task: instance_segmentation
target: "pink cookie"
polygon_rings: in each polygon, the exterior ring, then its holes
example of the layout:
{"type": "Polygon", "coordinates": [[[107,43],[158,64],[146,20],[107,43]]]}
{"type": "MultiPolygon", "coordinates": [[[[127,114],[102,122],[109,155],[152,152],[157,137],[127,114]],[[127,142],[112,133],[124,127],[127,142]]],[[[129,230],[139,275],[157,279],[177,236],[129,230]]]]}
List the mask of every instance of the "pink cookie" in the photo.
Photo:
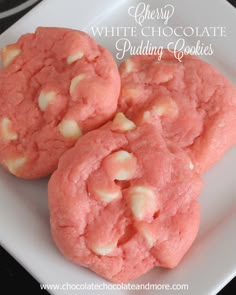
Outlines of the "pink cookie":
{"type": "Polygon", "coordinates": [[[23,36],[14,44],[6,46],[2,51],[2,59],[4,67],[0,73],[0,163],[13,174],[25,178],[36,178],[45,176],[53,172],[56,168],[60,157],[68,148],[72,147],[80,136],[88,131],[98,127],[111,118],[116,110],[120,87],[120,79],[117,66],[110,53],[99,45],[85,33],[71,29],[53,28],[38,28],[34,34],[27,34],[23,36]]]}
{"type": "Polygon", "coordinates": [[[127,117],[133,120],[137,118],[137,114],[145,119],[156,117],[161,119],[164,137],[169,141],[186,150],[191,158],[198,172],[204,172],[223,156],[226,150],[236,143],[236,128],[232,128],[236,123],[236,88],[212,66],[193,56],[185,56],[180,63],[172,54],[166,51],[160,63],[155,56],[133,56],[126,60],[120,67],[122,86],[121,94],[119,100],[119,109],[125,113],[127,117]]]}
{"type": "Polygon", "coordinates": [[[161,128],[157,124],[143,123],[136,125],[125,117],[122,113],[118,113],[112,123],[108,123],[100,129],[90,132],[81,138],[74,147],[65,153],[60,159],[58,168],[53,174],[49,182],[49,201],[51,228],[54,239],[61,252],[72,261],[83,266],[87,267],[107,279],[114,282],[126,282],[139,276],[156,266],[172,268],[178,264],[193,242],[198,231],[200,218],[199,205],[196,200],[202,186],[202,182],[198,175],[192,169],[190,160],[186,153],[172,145],[167,146],[161,134],[161,128]]]}

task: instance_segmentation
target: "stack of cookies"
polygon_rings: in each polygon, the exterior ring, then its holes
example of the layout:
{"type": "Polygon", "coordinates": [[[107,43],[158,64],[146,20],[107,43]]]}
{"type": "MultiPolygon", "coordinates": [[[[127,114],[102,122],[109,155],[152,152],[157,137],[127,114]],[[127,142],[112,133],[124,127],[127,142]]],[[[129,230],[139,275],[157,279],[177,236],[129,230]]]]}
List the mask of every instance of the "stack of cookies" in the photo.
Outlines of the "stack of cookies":
{"type": "Polygon", "coordinates": [[[83,32],[70,29],[54,28],[38,28],[35,33],[22,36],[17,42],[2,49],[3,68],[0,72],[0,163],[9,172],[20,178],[33,179],[51,175],[48,188],[51,229],[54,240],[63,255],[75,263],[87,267],[112,282],[126,282],[138,277],[156,266],[170,268],[176,267],[197,236],[200,220],[200,207],[197,199],[203,186],[202,174],[218,161],[229,148],[236,143],[236,129],[232,127],[236,122],[236,88],[212,66],[193,56],[186,55],[180,63],[167,49],[160,62],[156,56],[132,56],[121,64],[119,70],[111,54],[83,32]]]}

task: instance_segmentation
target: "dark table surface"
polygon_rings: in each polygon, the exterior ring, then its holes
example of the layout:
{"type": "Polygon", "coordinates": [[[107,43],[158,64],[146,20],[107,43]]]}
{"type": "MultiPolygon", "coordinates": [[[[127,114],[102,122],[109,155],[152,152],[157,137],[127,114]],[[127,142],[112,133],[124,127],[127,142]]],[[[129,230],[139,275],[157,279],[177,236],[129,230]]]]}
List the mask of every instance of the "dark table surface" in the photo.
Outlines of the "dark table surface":
{"type": "MultiPolygon", "coordinates": [[[[15,294],[15,290],[17,290],[17,294],[35,294],[33,295],[42,294],[50,294],[45,291],[40,290],[40,286],[38,282],[8,253],[0,246],[0,285],[4,284],[6,291],[5,293],[0,292],[0,294],[15,294]]],[[[4,31],[14,23],[42,0],[39,0],[36,4],[32,5],[24,10],[5,18],[0,18],[0,34],[4,31]]],[[[29,1],[24,0],[0,0],[0,13],[13,8],[21,4],[29,1]]],[[[226,287],[217,294],[224,295],[230,295],[236,294],[236,278],[234,278],[226,287]]],[[[229,0],[230,3],[236,7],[236,0],[229,0]]]]}

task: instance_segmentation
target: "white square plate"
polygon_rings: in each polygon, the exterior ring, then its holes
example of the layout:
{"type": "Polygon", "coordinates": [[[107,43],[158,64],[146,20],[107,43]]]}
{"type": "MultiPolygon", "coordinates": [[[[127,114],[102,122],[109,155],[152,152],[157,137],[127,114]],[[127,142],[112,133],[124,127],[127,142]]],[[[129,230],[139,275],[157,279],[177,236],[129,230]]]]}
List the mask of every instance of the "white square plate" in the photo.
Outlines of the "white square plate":
{"type": "MultiPolygon", "coordinates": [[[[236,176],[236,149],[234,146],[219,163],[204,176],[205,182],[205,187],[200,197],[202,208],[201,227],[197,238],[193,246],[176,269],[172,270],[155,269],[138,279],[133,283],[152,283],[161,284],[184,283],[189,285],[189,291],[178,291],[178,294],[205,295],[214,294],[218,291],[234,277],[236,273],[236,176]]],[[[85,268],[74,265],[65,260],[57,250],[51,238],[49,224],[49,214],[47,204],[47,180],[29,181],[17,179],[0,169],[0,242],[40,283],[70,283],[74,284],[85,283],[100,283],[107,282],[85,268]]],[[[34,31],[37,26],[51,26],[68,27],[88,31],[91,35],[91,26],[138,26],[134,19],[128,15],[128,7],[137,5],[139,1],[133,0],[126,1],[122,0],[89,0],[83,1],[69,0],[45,0],[0,36],[0,47],[13,42],[22,34],[34,31]]],[[[236,60],[235,56],[236,38],[236,10],[224,0],[171,0],[167,1],[144,0],[145,4],[150,4],[152,8],[160,8],[169,3],[174,5],[175,11],[168,24],[174,26],[226,26],[227,37],[211,37],[203,38],[202,42],[211,43],[214,48],[214,55],[209,56],[205,59],[213,64],[236,84],[236,60]]],[[[120,37],[107,37],[103,36],[95,39],[111,51],[115,57],[117,51],[114,43],[120,37]]],[[[166,39],[161,38],[150,38],[153,44],[165,45],[166,39]]],[[[53,290],[51,294],[75,294],[75,291],[59,291],[53,290]]],[[[161,21],[150,20],[146,25],[163,26],[161,21]]],[[[104,294],[106,291],[87,291],[86,294],[104,294]]],[[[132,39],[133,44],[138,44],[141,39],[140,35],[132,39]]],[[[111,291],[115,294],[130,294],[130,291],[111,291]]],[[[188,43],[193,44],[197,41],[196,37],[188,38],[188,43]]],[[[156,294],[157,291],[142,291],[142,294],[156,294]]],[[[166,294],[168,291],[158,291],[158,294],[166,294]]]]}

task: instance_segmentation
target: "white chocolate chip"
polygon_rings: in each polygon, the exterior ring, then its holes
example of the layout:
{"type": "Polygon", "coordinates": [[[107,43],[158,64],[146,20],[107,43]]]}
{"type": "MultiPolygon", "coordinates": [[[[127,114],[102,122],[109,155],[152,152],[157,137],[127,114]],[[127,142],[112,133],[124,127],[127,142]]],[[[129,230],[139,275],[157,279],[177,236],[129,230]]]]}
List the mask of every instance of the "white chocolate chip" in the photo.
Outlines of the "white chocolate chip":
{"type": "Polygon", "coordinates": [[[147,232],[144,232],[142,233],[144,238],[145,238],[145,239],[147,243],[150,248],[153,247],[155,241],[153,237],[150,233],[146,231],[147,232]]]}
{"type": "Polygon", "coordinates": [[[123,150],[122,150],[115,152],[104,159],[103,164],[106,170],[108,175],[113,179],[118,180],[127,180],[132,179],[136,171],[137,165],[137,161],[134,155],[133,154],[123,150]]]}
{"type": "Polygon", "coordinates": [[[194,168],[194,166],[191,160],[190,159],[189,166],[190,170],[193,170],[194,168]]]}
{"type": "Polygon", "coordinates": [[[67,61],[68,64],[71,64],[76,61],[80,59],[84,56],[84,53],[80,51],[76,53],[76,54],[68,56],[67,61]]]}
{"type": "Polygon", "coordinates": [[[165,83],[169,81],[173,78],[173,74],[171,73],[167,74],[162,75],[160,81],[161,79],[160,83],[165,83]]]}
{"type": "Polygon", "coordinates": [[[6,117],[4,117],[1,121],[1,131],[3,139],[8,140],[17,140],[18,138],[17,132],[16,134],[12,129],[12,123],[10,119],[6,117]]]}
{"type": "Polygon", "coordinates": [[[156,203],[155,198],[156,200],[156,198],[155,194],[151,188],[143,186],[134,186],[129,189],[128,193],[130,197],[131,210],[133,214],[138,220],[142,220],[146,217],[151,218],[156,211],[155,205],[156,203]]]}
{"type": "Polygon", "coordinates": [[[126,159],[130,159],[134,156],[132,154],[124,150],[120,150],[120,151],[113,153],[113,154],[117,159],[120,163],[121,162],[128,160],[126,159]]]}
{"type": "Polygon", "coordinates": [[[119,114],[118,112],[113,120],[111,127],[112,130],[117,131],[127,131],[132,130],[136,128],[136,126],[133,121],[129,120],[123,113],[119,112],[119,114]]]}
{"type": "Polygon", "coordinates": [[[133,68],[133,64],[131,60],[129,59],[128,58],[125,62],[125,64],[126,72],[129,73],[131,72],[133,68]]]}
{"type": "Polygon", "coordinates": [[[8,66],[21,52],[21,50],[19,48],[11,46],[7,46],[3,48],[2,53],[2,59],[4,67],[8,66]]]}
{"type": "Polygon", "coordinates": [[[165,115],[168,111],[168,110],[167,106],[161,105],[160,106],[156,106],[154,109],[154,113],[155,113],[160,116],[161,116],[165,115]]]}
{"type": "Polygon", "coordinates": [[[133,176],[131,176],[132,174],[127,170],[122,170],[118,171],[115,177],[116,180],[120,180],[120,181],[124,180],[128,180],[133,176]]]}
{"type": "Polygon", "coordinates": [[[109,244],[111,245],[101,246],[95,246],[91,247],[92,251],[99,255],[104,255],[102,256],[110,254],[116,247],[116,244],[109,244]]]}
{"type": "Polygon", "coordinates": [[[178,112],[178,107],[175,101],[169,97],[160,97],[162,98],[158,99],[156,104],[153,108],[154,115],[155,114],[156,114],[161,117],[164,116],[175,116],[178,112]]]}
{"type": "Polygon", "coordinates": [[[107,191],[103,190],[95,190],[95,192],[96,196],[100,198],[103,202],[108,203],[120,197],[121,195],[120,191],[112,192],[107,191]]]}
{"type": "Polygon", "coordinates": [[[136,158],[130,153],[126,151],[122,150],[114,153],[113,154],[116,159],[116,160],[120,165],[120,169],[116,172],[115,179],[118,180],[129,180],[132,176],[132,172],[128,169],[123,166],[126,166],[122,164],[124,164],[128,161],[131,161],[136,158]]]}
{"type": "Polygon", "coordinates": [[[6,165],[8,169],[11,173],[15,175],[17,174],[17,170],[22,166],[23,166],[26,161],[26,158],[24,157],[19,158],[10,160],[5,160],[4,162],[6,165]]]}
{"type": "Polygon", "coordinates": [[[66,138],[76,139],[80,137],[82,133],[80,128],[78,124],[75,120],[71,120],[65,119],[59,124],[59,130],[62,135],[66,138]]]}
{"type": "Polygon", "coordinates": [[[79,74],[78,76],[74,77],[71,81],[70,87],[69,91],[71,95],[72,95],[77,85],[81,80],[85,78],[85,74],[79,74]]]}
{"type": "Polygon", "coordinates": [[[146,111],[143,113],[142,120],[144,121],[148,121],[146,120],[150,119],[151,115],[150,111],[146,111]]]}
{"type": "Polygon", "coordinates": [[[155,243],[155,239],[152,233],[147,227],[148,226],[139,226],[138,230],[144,238],[146,240],[147,244],[150,248],[153,247],[154,243],[155,243]]]}
{"type": "Polygon", "coordinates": [[[136,194],[132,196],[131,203],[131,209],[135,217],[140,220],[143,218],[143,213],[146,201],[145,202],[145,198],[144,198],[139,195],[136,194]]]}
{"type": "Polygon", "coordinates": [[[41,92],[38,98],[38,102],[39,108],[43,111],[45,111],[49,103],[55,98],[56,94],[54,91],[47,92],[41,91],[41,92]]]}

